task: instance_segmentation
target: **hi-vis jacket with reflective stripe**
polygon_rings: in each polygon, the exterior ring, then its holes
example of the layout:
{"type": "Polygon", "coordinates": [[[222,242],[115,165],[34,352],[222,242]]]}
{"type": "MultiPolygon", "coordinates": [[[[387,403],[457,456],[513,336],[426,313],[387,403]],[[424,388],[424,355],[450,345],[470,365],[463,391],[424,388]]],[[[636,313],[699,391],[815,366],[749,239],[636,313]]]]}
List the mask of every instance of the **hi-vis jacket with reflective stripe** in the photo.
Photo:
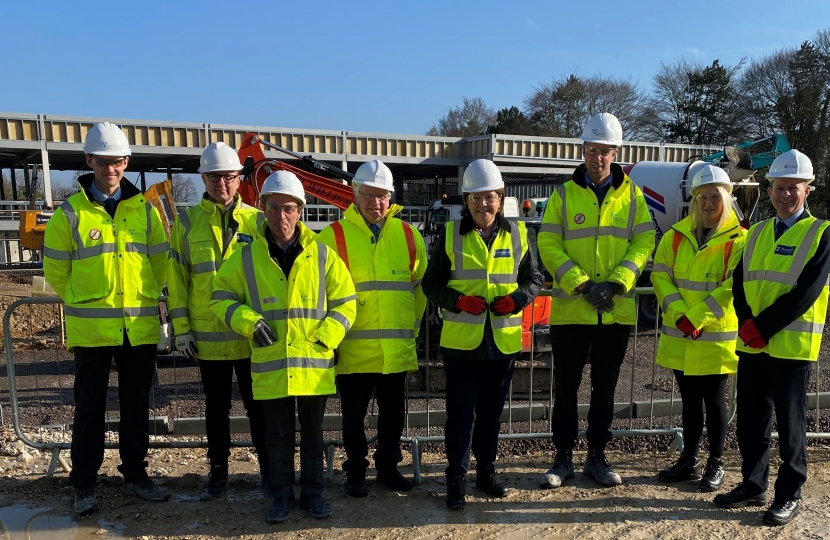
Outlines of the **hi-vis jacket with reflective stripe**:
{"type": "Polygon", "coordinates": [[[335,250],[349,269],[358,297],[356,319],[337,351],[339,360],[336,370],[338,374],[361,373],[395,373],[418,369],[415,341],[426,305],[426,298],[422,291],[421,282],[427,263],[423,238],[417,229],[395,217],[403,207],[393,204],[388,211],[377,241],[355,206],[351,205],[345,212],[344,218],[321,231],[318,240],[335,250]]]}
{"type": "MultiPolygon", "coordinates": [[[[461,220],[445,223],[446,235],[445,250],[451,264],[451,274],[447,287],[465,295],[484,297],[488,305],[498,297],[508,295],[518,289],[517,278],[521,261],[528,250],[527,236],[525,223],[511,220],[502,220],[510,229],[500,227],[489,250],[479,234],[474,230],[462,235],[460,231],[461,220]]],[[[465,312],[455,313],[445,309],[440,343],[441,347],[463,351],[475,350],[482,342],[486,320],[490,321],[496,346],[504,353],[511,354],[521,352],[522,311],[504,316],[497,316],[487,310],[478,316],[465,312]]]]}
{"type": "MultiPolygon", "coordinates": [[[[743,294],[753,316],[757,316],[773,305],[775,301],[795,288],[807,262],[816,255],[820,240],[828,226],[828,222],[808,216],[799,220],[776,241],[774,237],[774,218],[753,225],[750,229],[741,263],[743,294]]],[[[738,351],[751,354],[766,353],[773,357],[787,359],[817,361],[828,305],[828,294],[827,273],[820,276],[823,286],[817,299],[805,312],[767,339],[767,346],[762,349],[747,348],[739,339],[737,346],[738,351]]]]}
{"type": "Polygon", "coordinates": [[[209,309],[214,276],[225,260],[256,238],[258,228],[266,218],[262,212],[241,202],[241,197],[237,195],[233,211],[227,211],[205,196],[199,204],[181,212],[173,225],[170,242],[171,246],[168,264],[168,307],[176,335],[192,332],[198,349],[197,357],[201,360],[236,360],[250,357],[250,348],[247,338],[229,329],[221,319],[216,317],[209,309]],[[233,230],[232,236],[226,233],[233,230]]]}
{"type": "Polygon", "coordinates": [[[112,220],[105,210],[88,192],[94,176],[90,174],[78,178],[82,190],[64,202],[47,223],[44,241],[44,277],[65,303],[67,346],[71,351],[74,347],[121,346],[126,335],[132,345],[157,344],[160,334],[158,298],[166,280],[167,238],[158,212],[130,182],[121,181],[122,198],[112,220]]]}
{"type": "Polygon", "coordinates": [[[583,163],[575,171],[571,180],[558,186],[547,202],[538,238],[538,248],[544,265],[554,278],[552,290],[551,324],[598,324],[598,313],[580,294],[576,287],[590,280],[595,283],[606,281],[620,284],[623,289],[614,299],[613,311],[601,315],[601,324],[634,324],[636,317],[635,294],[634,287],[655,246],[655,234],[650,215],[641,191],[617,164],[612,164],[612,185],[605,197],[600,210],[596,195],[589,186],[583,163]]]}
{"type": "Polygon", "coordinates": [[[651,277],[655,292],[664,312],[663,323],[657,354],[657,363],[669,369],[681,370],[687,375],[730,374],[737,372],[737,357],[735,352],[738,324],[732,301],[732,272],[741,256],[746,232],[740,227],[733,212],[724,225],[700,248],[692,228],[692,218],[688,217],[676,224],[662,239],[655,256],[651,277]],[[702,334],[695,340],[691,337],[685,338],[675,324],[684,314],[702,334]]]}
{"type": "Polygon", "coordinates": [[[266,222],[260,228],[258,238],[232,255],[216,273],[210,309],[234,331],[248,338],[252,348],[251,365],[254,398],[258,400],[276,399],[288,396],[335,394],[335,376],[333,350],[338,346],[354,320],[356,299],[353,283],[344,264],[334,251],[317,240],[317,235],[298,221],[299,240],[302,249],[287,277],[270,256],[268,242],[265,235],[266,222]],[[256,347],[251,339],[255,324],[263,318],[278,336],[273,344],[266,347],[256,347]]]}

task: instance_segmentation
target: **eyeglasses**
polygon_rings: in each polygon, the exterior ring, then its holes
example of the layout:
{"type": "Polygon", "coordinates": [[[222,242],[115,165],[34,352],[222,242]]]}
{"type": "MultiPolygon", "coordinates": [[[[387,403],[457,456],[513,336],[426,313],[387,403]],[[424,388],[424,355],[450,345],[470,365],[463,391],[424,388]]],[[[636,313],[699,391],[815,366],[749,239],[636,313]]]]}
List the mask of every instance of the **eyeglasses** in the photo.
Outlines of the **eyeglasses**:
{"type": "Polygon", "coordinates": [[[603,149],[597,148],[587,145],[583,145],[583,154],[591,157],[595,157],[598,153],[602,158],[608,157],[613,153],[611,152],[616,152],[617,148],[607,148],[603,149]]]}
{"type": "Polygon", "coordinates": [[[495,204],[497,200],[500,200],[500,197],[493,195],[479,196],[481,195],[471,195],[468,199],[474,203],[474,204],[479,205],[483,202],[487,203],[489,205],[495,204]]]}
{"type": "Polygon", "coordinates": [[[224,179],[225,183],[228,184],[233,182],[240,178],[240,175],[235,173],[222,174],[216,173],[209,173],[206,175],[208,180],[213,183],[217,183],[224,179]]]}
{"type": "Polygon", "coordinates": [[[296,204],[280,204],[272,202],[265,202],[266,208],[269,212],[278,213],[282,212],[288,215],[293,214],[298,211],[300,205],[296,204]]]}
{"type": "Polygon", "coordinates": [[[93,156],[93,160],[96,165],[100,167],[105,168],[111,166],[115,168],[120,168],[126,164],[126,158],[123,157],[113,161],[106,160],[95,156],[93,156]]]}
{"type": "Polygon", "coordinates": [[[358,193],[367,200],[371,201],[376,199],[378,202],[382,202],[386,201],[390,199],[390,194],[388,193],[381,195],[369,194],[359,191],[358,193]]]}
{"type": "Polygon", "coordinates": [[[720,195],[707,196],[699,195],[697,198],[701,204],[706,204],[710,203],[710,202],[714,204],[719,202],[721,199],[720,195]]]}

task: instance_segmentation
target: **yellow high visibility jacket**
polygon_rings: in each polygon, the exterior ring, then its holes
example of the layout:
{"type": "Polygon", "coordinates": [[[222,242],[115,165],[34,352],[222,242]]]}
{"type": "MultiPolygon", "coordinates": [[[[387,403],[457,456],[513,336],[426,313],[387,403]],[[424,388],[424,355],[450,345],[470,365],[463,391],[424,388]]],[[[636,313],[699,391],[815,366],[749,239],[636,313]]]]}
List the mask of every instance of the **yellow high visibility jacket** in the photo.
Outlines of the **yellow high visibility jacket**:
{"type": "MultiPolygon", "coordinates": [[[[452,221],[445,224],[446,232],[445,251],[451,263],[451,276],[447,286],[465,296],[470,295],[484,297],[488,305],[500,296],[505,296],[518,289],[517,277],[521,261],[528,249],[527,236],[525,222],[506,220],[510,225],[510,229],[500,228],[489,250],[478,233],[471,231],[462,236],[459,229],[460,221],[452,221]]],[[[489,319],[496,345],[504,353],[508,354],[521,352],[522,312],[499,317],[487,311],[477,316],[466,312],[456,313],[445,310],[440,346],[458,350],[475,350],[483,339],[485,321],[489,319]]]]}
{"type": "MultiPolygon", "coordinates": [[[[805,265],[816,253],[821,236],[830,223],[809,216],[798,221],[776,241],[774,237],[774,218],[752,225],[748,234],[742,261],[743,286],[747,303],[755,316],[774,303],[776,299],[794,288],[805,265]]],[[[821,347],[821,341],[828,305],[828,285],[826,280],[822,291],[815,303],[800,317],[772,336],[763,350],[746,347],[740,339],[737,344],[737,351],[752,354],[765,353],[777,358],[816,361],[821,347]]]]}
{"type": "Polygon", "coordinates": [[[415,343],[426,304],[426,298],[422,291],[421,282],[427,263],[423,238],[418,230],[394,216],[402,210],[402,206],[392,205],[388,211],[377,241],[355,206],[351,205],[344,213],[344,218],[321,231],[319,240],[335,250],[349,269],[358,297],[355,322],[338,348],[338,364],[336,370],[337,374],[362,373],[393,373],[416,370],[418,366],[415,343]]]}
{"type": "Polygon", "coordinates": [[[236,360],[250,357],[250,347],[246,337],[228,329],[223,320],[216,317],[210,310],[210,300],[213,290],[213,280],[217,271],[232,254],[251,243],[257,235],[257,229],[264,222],[265,216],[260,210],[243,203],[237,194],[235,206],[230,213],[206,197],[197,205],[180,212],[172,228],[170,241],[171,247],[168,262],[168,307],[176,335],[192,332],[198,350],[197,357],[201,360],[236,360]],[[225,234],[230,219],[239,224],[233,237],[225,244],[225,234]]]}
{"type": "Polygon", "coordinates": [[[158,299],[166,280],[166,264],[168,245],[165,231],[157,211],[131,183],[121,181],[122,196],[112,220],[103,207],[88,194],[92,174],[78,180],[82,189],[63,203],[47,223],[44,241],[44,277],[65,303],[67,346],[69,350],[78,347],[122,346],[126,335],[132,345],[158,344],[160,334],[158,299]]]}
{"type": "Polygon", "coordinates": [[[538,248],[543,263],[553,277],[550,321],[552,325],[577,324],[598,324],[598,313],[576,288],[589,280],[596,283],[607,281],[622,285],[622,290],[614,299],[613,311],[601,315],[601,324],[634,324],[636,319],[635,291],[636,281],[655,248],[655,234],[650,214],[641,191],[617,164],[612,164],[613,183],[599,209],[597,196],[587,184],[583,165],[576,169],[573,179],[557,187],[548,201],[538,236],[538,248]]]}
{"type": "Polygon", "coordinates": [[[339,345],[355,318],[356,297],[352,281],[345,266],[334,251],[317,240],[317,235],[298,221],[299,241],[302,248],[287,276],[270,256],[268,242],[265,236],[266,221],[260,228],[256,240],[233,254],[216,273],[210,309],[235,332],[248,338],[252,348],[251,365],[254,398],[258,400],[276,399],[289,396],[326,395],[335,393],[334,349],[339,345]],[[252,340],[254,326],[262,318],[277,334],[276,342],[266,347],[257,347],[252,340]]]}
{"type": "Polygon", "coordinates": [[[700,248],[692,230],[692,218],[688,217],[676,224],[662,239],[655,256],[651,277],[655,292],[664,312],[663,322],[656,360],[658,364],[667,368],[681,370],[687,375],[732,374],[737,371],[737,357],[735,353],[735,342],[737,338],[738,322],[732,302],[732,272],[740,259],[746,234],[733,212],[724,225],[700,248]],[[676,323],[684,314],[702,334],[695,340],[691,336],[684,338],[676,323]]]}

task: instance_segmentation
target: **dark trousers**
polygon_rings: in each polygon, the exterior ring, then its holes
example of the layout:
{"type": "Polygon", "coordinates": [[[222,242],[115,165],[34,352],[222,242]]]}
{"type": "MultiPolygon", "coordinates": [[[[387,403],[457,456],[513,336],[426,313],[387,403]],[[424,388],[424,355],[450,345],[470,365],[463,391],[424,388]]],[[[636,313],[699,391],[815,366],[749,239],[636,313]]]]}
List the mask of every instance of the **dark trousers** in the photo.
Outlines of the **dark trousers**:
{"type": "Polygon", "coordinates": [[[448,465],[445,472],[448,478],[466,475],[470,462],[470,450],[476,458],[476,471],[483,473],[493,472],[497,453],[498,437],[501,424],[500,418],[513,373],[515,358],[504,360],[475,360],[444,355],[444,368],[447,382],[446,403],[445,443],[448,465]]]}
{"type": "Polygon", "coordinates": [[[598,325],[550,325],[555,374],[555,398],[552,416],[552,440],[556,449],[573,449],[578,433],[578,402],[577,395],[583,376],[583,370],[590,351],[591,369],[590,374],[591,392],[587,434],[588,445],[605,447],[612,437],[610,428],[613,418],[614,395],[621,367],[628,344],[631,326],[616,324],[598,325]]]}
{"type": "Polygon", "coordinates": [[[681,396],[683,408],[682,420],[683,428],[684,452],[695,456],[698,452],[704,424],[704,403],[705,405],[705,421],[710,456],[720,458],[723,454],[727,428],[726,386],[728,375],[724,374],[700,375],[701,376],[685,375],[681,370],[673,370],[681,396]]]}
{"type": "Polygon", "coordinates": [[[133,346],[126,337],[123,346],[89,347],[74,347],[75,373],[74,390],[75,406],[71,450],[72,470],[70,474],[71,483],[76,488],[94,487],[104,458],[105,418],[111,363],[114,357],[118,373],[118,392],[120,411],[119,436],[119,449],[121,464],[118,468],[126,482],[137,483],[147,477],[145,460],[149,444],[149,395],[156,358],[156,344],[133,346]]]}
{"type": "Polygon", "coordinates": [[[766,354],[748,354],[739,352],[737,384],[737,432],[739,447],[742,457],[742,474],[744,482],[762,491],[767,490],[769,478],[769,453],[773,410],[776,416],[779,436],[779,450],[781,461],[775,486],[775,497],[781,499],[801,498],[801,488],[807,477],[806,438],[807,386],[813,362],[773,358],[766,354]]]}
{"type": "Polygon", "coordinates": [[[373,457],[377,471],[395,469],[402,460],[400,448],[400,439],[405,425],[405,386],[406,372],[388,374],[374,373],[357,373],[337,376],[337,386],[340,394],[343,420],[343,440],[347,458],[343,465],[343,470],[350,474],[363,474],[369,465],[367,458],[368,450],[364,427],[364,421],[373,390],[375,392],[378,408],[378,445],[373,457]]]}
{"type": "Polygon", "coordinates": [[[274,497],[287,497],[293,495],[294,475],[295,417],[295,400],[301,435],[300,454],[301,473],[300,482],[302,494],[307,495],[321,494],[324,488],[322,423],[328,395],[288,397],[261,401],[266,421],[266,442],[270,465],[270,478],[274,497]]]}
{"type": "Polygon", "coordinates": [[[202,360],[198,362],[205,394],[205,411],[208,446],[207,454],[211,467],[221,467],[227,469],[231,444],[229,416],[232,403],[233,374],[235,370],[239,389],[249,422],[252,441],[258,455],[261,473],[268,474],[268,456],[265,441],[265,418],[261,403],[253,400],[250,358],[238,360],[202,360]]]}

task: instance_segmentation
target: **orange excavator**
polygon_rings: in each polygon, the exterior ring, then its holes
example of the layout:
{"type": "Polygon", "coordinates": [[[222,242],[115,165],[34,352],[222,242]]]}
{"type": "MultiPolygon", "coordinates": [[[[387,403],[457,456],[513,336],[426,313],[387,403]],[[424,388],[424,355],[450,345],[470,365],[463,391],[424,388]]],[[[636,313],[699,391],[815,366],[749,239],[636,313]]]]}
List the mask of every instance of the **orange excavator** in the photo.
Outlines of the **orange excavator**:
{"type": "MultiPolygon", "coordinates": [[[[244,167],[242,173],[244,179],[240,186],[239,191],[243,201],[249,205],[259,207],[259,197],[260,189],[265,180],[271,173],[281,170],[292,172],[300,179],[307,195],[311,195],[342,210],[347,209],[354,201],[354,192],[352,186],[343,183],[352,181],[354,175],[337,167],[317,160],[309,156],[304,156],[263,140],[257,133],[247,133],[237,153],[244,167]],[[265,157],[262,146],[284,153],[306,164],[315,171],[333,176],[337,179],[328,178],[273,158],[265,157]]],[[[522,352],[531,352],[531,342],[535,352],[550,350],[549,326],[550,308],[550,297],[539,297],[522,311],[522,352]]]]}

